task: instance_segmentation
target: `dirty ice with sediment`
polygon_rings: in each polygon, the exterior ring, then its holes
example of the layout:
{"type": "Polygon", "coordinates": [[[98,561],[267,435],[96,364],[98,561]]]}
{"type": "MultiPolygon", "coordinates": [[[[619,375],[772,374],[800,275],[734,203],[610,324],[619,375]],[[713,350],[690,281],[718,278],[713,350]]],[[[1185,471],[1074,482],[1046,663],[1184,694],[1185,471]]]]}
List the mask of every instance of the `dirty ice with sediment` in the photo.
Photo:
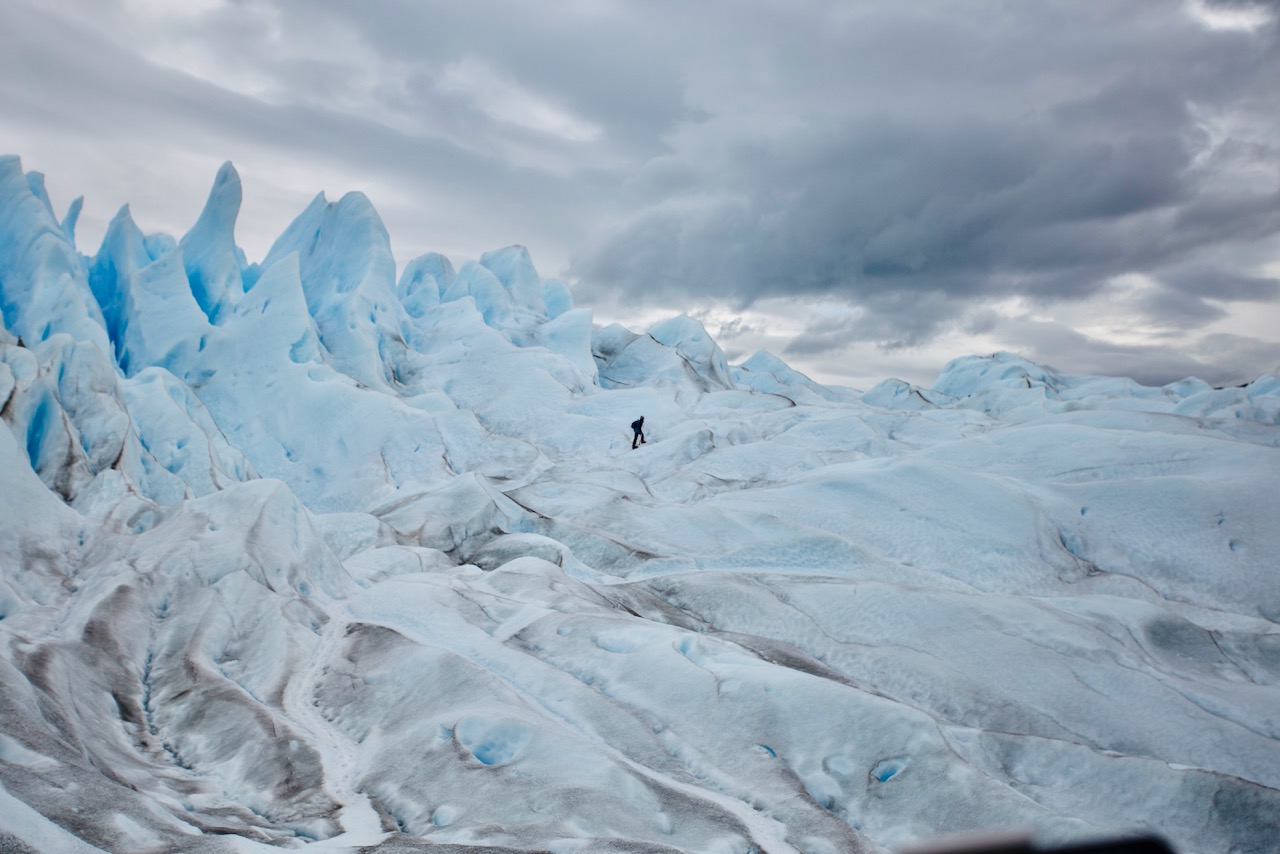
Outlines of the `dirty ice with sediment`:
{"type": "Polygon", "coordinates": [[[563,282],[541,278],[523,247],[503,248],[457,267],[438,254],[396,265],[380,217],[362,194],[314,199],[259,262],[249,263],[234,241],[242,185],[229,163],[217,175],[206,207],[184,237],[143,233],[123,208],[91,257],[75,247],[78,200],[59,218],[37,175],[7,156],[0,174],[0,847],[21,852],[509,851],[600,852],[876,852],[959,831],[1016,827],[1047,843],[1154,830],[1184,852],[1276,852],[1280,818],[1280,378],[1219,390],[1193,378],[1157,389],[1123,379],[1066,374],[1007,353],[955,359],[928,389],[889,379],[865,392],[817,384],[764,351],[735,366],[696,320],[678,316],[643,332],[594,324],[563,282]],[[643,414],[648,443],[632,451],[630,422],[643,414]]]}

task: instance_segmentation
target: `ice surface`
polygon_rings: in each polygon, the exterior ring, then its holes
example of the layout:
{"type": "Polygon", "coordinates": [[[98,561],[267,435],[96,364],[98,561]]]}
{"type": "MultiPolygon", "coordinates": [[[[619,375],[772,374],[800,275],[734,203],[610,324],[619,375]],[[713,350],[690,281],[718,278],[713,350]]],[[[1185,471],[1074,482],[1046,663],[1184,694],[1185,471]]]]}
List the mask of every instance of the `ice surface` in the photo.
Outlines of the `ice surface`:
{"type": "Polygon", "coordinates": [[[412,358],[406,346],[403,328],[410,320],[396,295],[395,266],[386,229],[365,195],[351,192],[332,204],[321,193],[274,244],[261,265],[266,270],[291,255],[296,255],[299,276],[308,311],[315,324],[329,361],[339,370],[365,386],[380,389],[397,387],[406,373],[412,372],[412,358]]]}
{"type": "Polygon", "coordinates": [[[439,305],[441,296],[448,289],[456,275],[451,262],[443,256],[436,253],[430,253],[413,260],[407,265],[401,275],[397,288],[397,294],[408,313],[415,318],[421,318],[434,307],[439,305]]]}
{"type": "Polygon", "coordinates": [[[522,246],[512,246],[504,249],[484,253],[478,262],[494,274],[509,294],[511,302],[538,315],[546,315],[546,306],[542,296],[542,281],[537,272],[527,249],[522,246]]]}
{"type": "Polygon", "coordinates": [[[16,156],[0,155],[0,307],[7,329],[28,344],[34,344],[62,331],[76,339],[94,344],[108,353],[110,346],[101,310],[89,289],[85,274],[84,261],[58,223],[45,197],[34,193],[16,156]]]}
{"type": "Polygon", "coordinates": [[[643,332],[595,326],[562,282],[541,279],[524,247],[506,247],[460,265],[426,254],[397,274],[384,227],[363,195],[313,201],[259,264],[247,264],[233,241],[242,188],[230,164],[219,172],[203,214],[184,238],[142,234],[124,208],[92,259],[74,251],[75,204],[59,226],[41,180],[7,157],[0,167],[0,705],[0,848],[74,851],[503,851],[877,851],[956,831],[1021,827],[1050,842],[1140,829],[1165,834],[1181,852],[1272,852],[1280,835],[1280,526],[1280,379],[1219,390],[1193,378],[1155,389],[1123,379],[1070,375],[1007,353],[954,360],[928,389],[889,379],[864,392],[819,385],[765,351],[733,366],[699,322],[679,316],[643,332]],[[643,414],[648,442],[632,451],[629,423],[643,414]]]}
{"type": "Polygon", "coordinates": [[[225,310],[235,305],[244,289],[243,258],[234,242],[234,227],[242,201],[242,190],[239,176],[229,161],[223,165],[216,176],[209,198],[197,222],[179,243],[186,275],[192,295],[211,323],[217,323],[225,310]]]}

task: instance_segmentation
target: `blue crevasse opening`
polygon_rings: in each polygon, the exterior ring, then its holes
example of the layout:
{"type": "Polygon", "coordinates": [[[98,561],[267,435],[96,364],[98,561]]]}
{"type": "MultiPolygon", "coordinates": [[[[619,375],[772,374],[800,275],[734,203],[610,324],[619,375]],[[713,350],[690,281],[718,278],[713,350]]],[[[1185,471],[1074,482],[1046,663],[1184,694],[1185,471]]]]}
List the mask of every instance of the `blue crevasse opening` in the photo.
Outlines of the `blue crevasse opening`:
{"type": "Polygon", "coordinates": [[[48,427],[49,413],[49,402],[47,398],[43,398],[37,406],[28,425],[26,440],[26,449],[28,458],[33,469],[38,469],[39,460],[42,447],[48,427]]]}
{"type": "Polygon", "coordinates": [[[905,767],[905,763],[901,760],[891,759],[889,760],[883,760],[876,764],[871,771],[871,776],[880,782],[887,782],[900,774],[905,767]]]}
{"type": "Polygon", "coordinates": [[[500,764],[509,760],[510,755],[503,745],[490,742],[484,742],[474,747],[472,751],[474,756],[483,764],[489,766],[500,764]]]}

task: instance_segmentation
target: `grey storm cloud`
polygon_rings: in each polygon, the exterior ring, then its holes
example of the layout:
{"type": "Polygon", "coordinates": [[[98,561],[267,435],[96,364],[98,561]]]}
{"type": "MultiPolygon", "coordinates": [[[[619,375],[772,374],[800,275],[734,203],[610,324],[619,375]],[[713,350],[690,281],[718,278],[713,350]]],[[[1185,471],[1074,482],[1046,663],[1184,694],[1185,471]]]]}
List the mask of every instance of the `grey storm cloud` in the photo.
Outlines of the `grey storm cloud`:
{"type": "Polygon", "coordinates": [[[1280,278],[1242,275],[1228,270],[1212,269],[1189,269],[1172,272],[1163,277],[1163,281],[1178,292],[1228,301],[1269,301],[1280,299],[1280,278]]]}
{"type": "Polygon", "coordinates": [[[1232,10],[1254,10],[1259,9],[1280,10],[1280,0],[1205,0],[1206,6],[1219,9],[1232,10]]]}
{"type": "Polygon", "coordinates": [[[1049,361],[1053,354],[1073,353],[1075,361],[1071,372],[1127,376],[1145,385],[1159,386],[1193,376],[1219,386],[1238,385],[1254,378],[1239,371],[1239,364],[1280,363],[1280,344],[1226,333],[1212,333],[1187,342],[1138,346],[1092,338],[1070,328],[1055,323],[1022,321],[1011,324],[1004,330],[1011,344],[1032,359],[1049,361]]]}
{"type": "Polygon", "coordinates": [[[1220,306],[1207,302],[1204,298],[1175,290],[1159,289],[1144,294],[1135,301],[1134,306],[1147,319],[1162,326],[1184,330],[1201,328],[1225,316],[1227,312],[1220,306]]]}
{"type": "MultiPolygon", "coordinates": [[[[418,4],[371,4],[367,6],[255,2],[210,2],[208,12],[138,17],[133,8],[157,11],[184,4],[69,1],[53,7],[18,0],[0,7],[0,71],[0,124],[60,133],[88,155],[124,160],[139,184],[169,184],[171,176],[155,172],[144,153],[209,152],[210,172],[194,179],[206,187],[220,161],[268,151],[292,164],[337,166],[359,175],[377,175],[427,206],[500,212],[487,218],[511,223],[506,236],[494,236],[492,246],[534,239],[550,220],[579,228],[578,217],[590,217],[598,179],[586,169],[569,184],[561,174],[511,161],[504,148],[520,148],[532,158],[566,158],[557,139],[493,117],[477,106],[474,94],[450,92],[439,84],[451,58],[465,55],[466,41],[446,52],[420,41],[411,53],[388,34],[412,32],[429,34],[443,17],[418,4]],[[160,43],[173,55],[192,54],[211,69],[209,75],[167,64],[146,53],[160,43]]],[[[474,44],[471,52],[485,58],[499,46],[474,44]]]]}
{"type": "Polygon", "coordinates": [[[721,179],[687,189],[690,206],[664,194],[621,232],[610,234],[579,262],[582,278],[617,284],[634,296],[691,286],[714,296],[746,302],[769,295],[837,292],[859,301],[900,290],[989,296],[1015,292],[1059,298],[1092,295],[1108,278],[1128,272],[1165,269],[1194,257],[1198,249],[1225,241],[1273,238],[1280,228],[1275,190],[1223,192],[1211,165],[1198,164],[1197,129],[1184,111],[1172,111],[1136,128],[1096,113],[1089,119],[1049,116],[1037,122],[975,122],[944,126],[909,126],[896,119],[846,119],[839,127],[762,147],[726,151],[716,168],[688,171],[721,179]]]}
{"type": "MultiPolygon", "coordinates": [[[[876,332],[885,341],[918,342],[934,326],[921,316],[920,295],[979,300],[1015,294],[1050,302],[1094,296],[1115,277],[1136,272],[1152,275],[1168,293],[1147,306],[1167,321],[1191,277],[1177,271],[1210,250],[1266,242],[1273,254],[1280,229],[1274,138],[1218,138],[1223,113],[1259,114],[1274,126],[1273,92],[1280,90],[1274,22],[1261,33],[1211,33],[1162,6],[1090,3],[1093,14],[1068,15],[1060,4],[1002,6],[1009,18],[986,31],[973,22],[942,36],[926,12],[863,22],[871,30],[848,37],[849,55],[877,35],[894,36],[917,64],[875,53],[863,64],[852,58],[825,89],[831,105],[775,133],[735,134],[715,117],[687,133],[695,142],[651,167],[637,184],[637,214],[577,258],[576,274],[638,301],[691,290],[743,306],[768,295],[838,295],[882,317],[848,332],[876,332]]],[[[1238,288],[1246,277],[1232,276],[1217,299],[1267,287],[1238,288]]],[[[1183,315],[1192,327],[1205,319],[1182,300],[1183,315]]]]}

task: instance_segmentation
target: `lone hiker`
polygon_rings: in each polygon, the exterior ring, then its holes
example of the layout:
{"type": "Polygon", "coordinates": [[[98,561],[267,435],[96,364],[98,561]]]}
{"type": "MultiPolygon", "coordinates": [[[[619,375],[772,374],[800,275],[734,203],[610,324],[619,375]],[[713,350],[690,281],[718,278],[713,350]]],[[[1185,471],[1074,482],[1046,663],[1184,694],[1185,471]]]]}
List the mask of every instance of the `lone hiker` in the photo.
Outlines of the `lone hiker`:
{"type": "Polygon", "coordinates": [[[642,444],[646,443],[643,432],[644,417],[642,416],[637,420],[632,422],[631,427],[634,433],[632,449],[637,449],[637,442],[642,444]]]}

